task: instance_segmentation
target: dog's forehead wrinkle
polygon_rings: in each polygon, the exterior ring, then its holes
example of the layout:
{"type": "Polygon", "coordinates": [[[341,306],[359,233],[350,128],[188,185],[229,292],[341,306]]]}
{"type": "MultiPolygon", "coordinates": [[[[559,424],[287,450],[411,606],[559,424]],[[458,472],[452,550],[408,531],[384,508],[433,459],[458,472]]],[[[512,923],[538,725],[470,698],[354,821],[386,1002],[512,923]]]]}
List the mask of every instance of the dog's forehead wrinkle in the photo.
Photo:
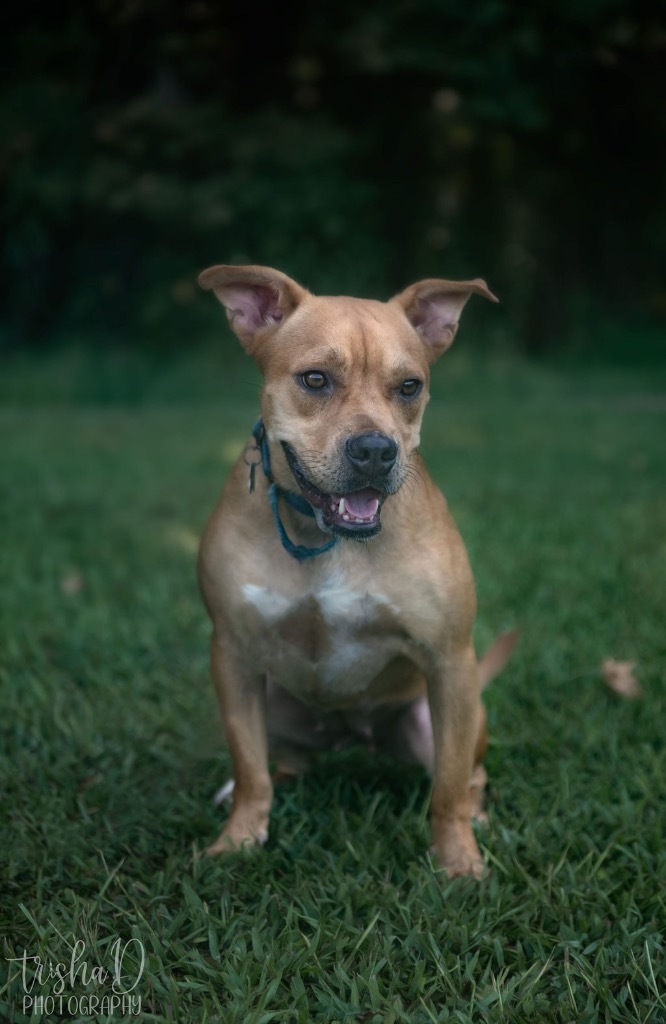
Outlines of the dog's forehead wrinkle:
{"type": "Polygon", "coordinates": [[[389,306],[376,300],[341,297],[314,297],[294,320],[294,336],[300,340],[306,335],[326,343],[331,350],[346,358],[348,353],[382,360],[384,354],[402,352],[413,343],[412,332],[405,331],[405,322],[397,315],[393,316],[389,306]],[[371,355],[367,352],[369,347],[373,350],[371,355]]]}
{"type": "Polygon", "coordinates": [[[300,351],[295,352],[297,366],[306,363],[314,367],[326,368],[340,373],[344,373],[348,367],[349,361],[347,354],[343,348],[331,344],[324,346],[315,346],[308,349],[307,354],[300,351]]]}
{"type": "Polygon", "coordinates": [[[396,352],[385,346],[377,344],[377,339],[360,334],[352,350],[340,344],[316,345],[309,347],[306,353],[296,347],[291,367],[292,372],[297,373],[309,368],[326,370],[343,379],[349,376],[358,379],[361,375],[369,385],[376,381],[382,383],[386,380],[396,382],[415,375],[423,375],[424,370],[415,358],[409,358],[405,352],[401,350],[396,352]]]}

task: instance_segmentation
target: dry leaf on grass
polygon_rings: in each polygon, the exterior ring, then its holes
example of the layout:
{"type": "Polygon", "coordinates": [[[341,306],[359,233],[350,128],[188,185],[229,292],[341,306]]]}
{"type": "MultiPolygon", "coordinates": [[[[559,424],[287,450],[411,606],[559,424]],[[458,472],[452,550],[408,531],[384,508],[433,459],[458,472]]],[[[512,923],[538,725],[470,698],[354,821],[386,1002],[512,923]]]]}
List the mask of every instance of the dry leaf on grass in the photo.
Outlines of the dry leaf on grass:
{"type": "Polygon", "coordinates": [[[78,593],[83,590],[85,585],[83,577],[78,571],[73,571],[63,576],[60,580],[60,589],[63,594],[69,595],[78,593]]]}
{"type": "Polygon", "coordinates": [[[644,695],[640,684],[634,675],[635,661],[618,661],[607,657],[601,664],[601,669],[604,681],[609,688],[622,697],[634,699],[640,698],[644,695]]]}

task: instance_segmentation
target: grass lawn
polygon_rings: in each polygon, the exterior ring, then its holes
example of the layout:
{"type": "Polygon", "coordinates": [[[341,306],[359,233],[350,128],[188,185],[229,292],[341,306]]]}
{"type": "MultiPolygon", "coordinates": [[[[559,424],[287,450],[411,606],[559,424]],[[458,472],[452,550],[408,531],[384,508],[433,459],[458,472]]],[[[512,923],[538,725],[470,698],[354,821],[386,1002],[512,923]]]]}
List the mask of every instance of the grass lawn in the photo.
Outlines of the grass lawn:
{"type": "Polygon", "coordinates": [[[255,855],[210,861],[195,856],[217,833],[223,816],[210,799],[228,773],[207,666],[208,625],[193,575],[197,537],[256,413],[256,390],[245,367],[226,376],[214,357],[198,356],[144,390],[132,388],[132,362],[114,372],[131,380],[123,404],[103,376],[86,404],[64,362],[49,364],[57,400],[42,404],[25,368],[0,386],[6,402],[0,417],[0,642],[2,811],[0,845],[2,958],[41,957],[26,963],[26,1002],[20,964],[0,961],[1,1020],[86,1020],[98,997],[97,1020],[120,1020],[124,1006],[110,1003],[113,955],[124,948],[123,973],[145,1021],[294,1022],[658,1022],[666,1020],[664,679],[666,584],[666,373],[653,371],[576,370],[465,356],[462,346],[437,366],[435,393],[426,416],[423,451],[446,494],[469,548],[479,590],[478,646],[481,650],[499,631],[518,624],[523,640],[509,667],[486,693],[491,733],[489,825],[478,833],[489,875],[481,885],[443,878],[428,860],[428,783],[421,773],[352,752],[325,757],[311,775],[278,793],[267,848],[255,855]],[[604,687],[598,667],[604,657],[635,660],[645,698],[623,701],[604,687]]]}

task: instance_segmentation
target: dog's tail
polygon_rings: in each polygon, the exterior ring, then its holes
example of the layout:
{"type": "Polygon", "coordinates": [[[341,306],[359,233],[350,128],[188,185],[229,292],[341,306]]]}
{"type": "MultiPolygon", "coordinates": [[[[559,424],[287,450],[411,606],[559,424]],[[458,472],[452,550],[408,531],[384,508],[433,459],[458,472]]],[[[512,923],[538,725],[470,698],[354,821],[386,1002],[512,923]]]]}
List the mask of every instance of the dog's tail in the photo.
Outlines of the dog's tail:
{"type": "Polygon", "coordinates": [[[518,642],[520,635],[518,630],[514,629],[500,635],[492,644],[479,661],[479,673],[480,687],[482,692],[497,674],[504,668],[518,642]]]}

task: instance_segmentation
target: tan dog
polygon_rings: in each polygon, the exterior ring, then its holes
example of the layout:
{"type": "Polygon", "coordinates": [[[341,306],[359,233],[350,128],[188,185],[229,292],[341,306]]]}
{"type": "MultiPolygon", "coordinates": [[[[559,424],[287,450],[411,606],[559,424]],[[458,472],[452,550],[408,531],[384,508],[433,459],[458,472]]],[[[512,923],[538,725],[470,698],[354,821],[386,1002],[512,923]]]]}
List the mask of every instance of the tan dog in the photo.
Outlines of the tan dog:
{"type": "Polygon", "coordinates": [[[513,640],[499,641],[479,670],[471,638],[476,608],[475,591],[466,551],[443,497],[428,475],[417,451],[432,362],[452,343],[464,305],[473,292],[497,302],[483,281],[426,280],[413,285],[387,303],[343,297],[315,297],[279,271],[262,267],[213,266],[198,279],[225,306],[232,329],[263,371],[262,417],[243,456],[236,462],[201,542],[199,582],[213,624],[212,671],[232,759],[235,782],[231,815],[209,854],[266,841],[273,789],[269,757],[282,775],[303,770],[312,751],[358,739],[424,764],[433,777],[431,813],[434,854],[450,875],[481,875],[482,862],[470,822],[480,812],[485,775],[482,764],[487,742],[480,686],[507,658],[513,640]]]}

